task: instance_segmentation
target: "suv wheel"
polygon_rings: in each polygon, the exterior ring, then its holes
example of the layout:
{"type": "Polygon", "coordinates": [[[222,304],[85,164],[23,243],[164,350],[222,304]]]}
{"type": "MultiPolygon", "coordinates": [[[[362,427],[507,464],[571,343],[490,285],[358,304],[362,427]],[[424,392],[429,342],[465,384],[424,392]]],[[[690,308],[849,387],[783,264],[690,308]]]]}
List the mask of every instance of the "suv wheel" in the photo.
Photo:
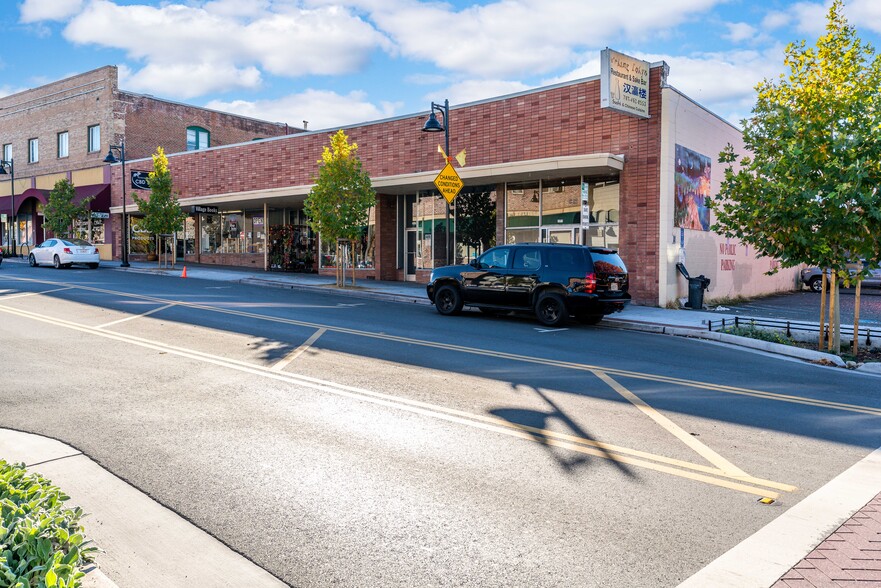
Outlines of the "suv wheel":
{"type": "Polygon", "coordinates": [[[811,290],[815,292],[820,292],[822,288],[822,282],[821,277],[814,277],[809,281],[808,285],[811,290]]]}
{"type": "Polygon", "coordinates": [[[438,312],[443,315],[455,315],[461,312],[463,305],[463,299],[457,287],[450,285],[444,285],[437,289],[435,296],[435,305],[438,312]]]}
{"type": "Polygon", "coordinates": [[[549,326],[556,326],[562,323],[568,316],[563,298],[559,294],[553,293],[544,293],[539,296],[535,306],[535,312],[538,319],[542,324],[549,326]]]}

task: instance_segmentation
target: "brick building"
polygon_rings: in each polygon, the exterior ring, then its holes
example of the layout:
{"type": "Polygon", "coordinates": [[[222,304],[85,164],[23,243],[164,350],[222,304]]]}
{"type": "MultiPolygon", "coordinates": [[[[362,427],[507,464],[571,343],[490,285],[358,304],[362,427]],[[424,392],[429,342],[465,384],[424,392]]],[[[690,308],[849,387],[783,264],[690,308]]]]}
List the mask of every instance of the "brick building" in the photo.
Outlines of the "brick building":
{"type": "Polygon", "coordinates": [[[127,160],[148,157],[159,145],[168,151],[184,151],[284,135],[298,130],[279,123],[271,123],[127,92],[118,88],[118,72],[116,66],[107,66],[86,73],[0,98],[0,160],[13,163],[2,168],[8,173],[0,177],[0,241],[9,255],[12,251],[13,236],[18,253],[26,254],[29,248],[43,240],[41,210],[57,180],[66,178],[75,185],[78,198],[94,197],[90,205],[94,216],[82,230],[110,256],[112,237],[108,222],[110,201],[109,166],[103,162],[110,146],[125,143],[127,160]],[[19,230],[12,231],[14,215],[19,230]]]}
{"type": "MultiPolygon", "coordinates": [[[[469,219],[457,217],[466,200],[493,205],[496,217],[495,244],[526,241],[572,242],[618,248],[631,273],[631,292],[638,303],[663,305],[687,294],[687,282],[676,273],[675,262],[684,260],[691,274],[711,277],[710,299],[790,289],[795,283],[794,269],[766,276],[774,260],[756,258],[755,253],[710,231],[706,199],[717,192],[724,172],[716,157],[728,142],[743,152],[740,131],[666,84],[667,65],[661,63],[646,65],[645,114],[636,117],[601,105],[602,77],[584,79],[450,108],[450,156],[467,149],[467,166],[457,168],[465,186],[452,207],[450,224],[445,219],[445,202],[432,184],[444,162],[437,148],[444,135],[420,132],[428,114],[424,113],[344,127],[377,191],[377,201],[355,249],[354,272],[363,279],[426,281],[431,268],[444,264],[448,234],[454,244],[452,256],[459,263],[491,243],[475,244],[466,235],[469,219]]],[[[336,243],[323,243],[306,228],[302,208],[318,170],[317,160],[335,128],[170,156],[168,161],[181,204],[191,214],[178,238],[187,245],[178,252],[182,261],[288,270],[311,268],[323,272],[336,271],[336,243]]],[[[113,166],[113,213],[121,213],[120,166],[113,166]]]]}

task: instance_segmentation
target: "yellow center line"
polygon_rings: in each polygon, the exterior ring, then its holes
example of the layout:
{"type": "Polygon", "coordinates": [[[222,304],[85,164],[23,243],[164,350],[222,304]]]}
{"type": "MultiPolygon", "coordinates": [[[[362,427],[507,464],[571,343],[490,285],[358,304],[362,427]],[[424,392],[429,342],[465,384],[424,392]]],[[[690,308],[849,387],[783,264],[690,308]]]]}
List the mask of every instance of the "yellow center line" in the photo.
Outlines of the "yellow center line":
{"type": "Polygon", "coordinates": [[[317,330],[314,334],[301,345],[287,356],[270,368],[275,371],[282,371],[291,363],[314,344],[328,329],[322,328],[317,330]]]}
{"type": "Polygon", "coordinates": [[[619,394],[630,402],[664,429],[711,463],[730,476],[747,477],[748,474],[699,441],[658,411],[646,403],[635,394],[610,377],[605,372],[597,370],[592,372],[619,394]]]}
{"type": "Polygon", "coordinates": [[[243,361],[176,346],[131,335],[104,330],[63,319],[47,317],[33,312],[0,306],[0,311],[45,323],[86,333],[236,370],[354,399],[503,434],[606,459],[755,495],[777,498],[778,494],[766,488],[775,488],[787,491],[795,490],[793,486],[747,477],[743,479],[734,478],[724,471],[631,449],[514,423],[499,418],[476,414],[442,406],[299,375],[276,371],[271,368],[251,364],[243,361]]]}

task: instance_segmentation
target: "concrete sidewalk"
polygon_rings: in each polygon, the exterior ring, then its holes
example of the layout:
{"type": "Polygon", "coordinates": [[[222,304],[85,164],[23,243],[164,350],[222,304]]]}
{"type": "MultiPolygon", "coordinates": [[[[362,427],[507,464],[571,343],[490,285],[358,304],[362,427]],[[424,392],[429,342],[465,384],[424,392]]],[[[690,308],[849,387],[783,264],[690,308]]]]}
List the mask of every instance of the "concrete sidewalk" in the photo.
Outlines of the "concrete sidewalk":
{"type": "MultiPolygon", "coordinates": [[[[36,435],[0,429],[0,457],[10,462],[24,462],[30,470],[41,473],[71,496],[71,501],[91,514],[83,521],[88,536],[104,551],[97,558],[98,567],[88,571],[85,586],[92,588],[170,588],[246,586],[255,588],[285,585],[281,581],[198,528],[107,471],[79,451],[60,442],[36,435]]],[[[740,587],[849,586],[858,581],[877,581],[881,587],[881,558],[878,549],[881,539],[881,452],[876,451],[686,581],[683,586],[740,587]]],[[[361,280],[356,288],[334,289],[334,279],[313,274],[289,274],[189,265],[186,278],[234,282],[270,287],[313,290],[327,294],[375,299],[410,304],[429,305],[423,284],[361,280]]],[[[630,305],[624,312],[603,320],[603,326],[709,339],[775,353],[787,352],[784,346],[707,331],[706,321],[734,317],[712,312],[674,310],[630,305]]],[[[124,271],[158,274],[180,279],[184,266],[160,270],[152,264],[133,262],[129,268],[120,268],[118,263],[108,262],[102,265],[124,271]]],[[[807,360],[837,357],[802,349],[807,360]]]]}

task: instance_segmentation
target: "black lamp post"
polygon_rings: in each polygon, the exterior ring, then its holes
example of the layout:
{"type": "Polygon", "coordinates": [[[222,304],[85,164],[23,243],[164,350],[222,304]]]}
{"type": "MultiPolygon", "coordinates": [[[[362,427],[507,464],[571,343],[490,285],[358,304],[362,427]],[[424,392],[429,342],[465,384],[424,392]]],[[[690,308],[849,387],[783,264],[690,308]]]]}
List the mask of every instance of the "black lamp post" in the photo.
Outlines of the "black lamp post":
{"type": "MultiPolygon", "coordinates": [[[[449,114],[449,101],[445,99],[443,105],[432,102],[430,115],[422,129],[423,132],[439,132],[443,131],[445,135],[445,147],[446,163],[450,162],[449,114]],[[443,125],[438,121],[436,116],[436,112],[443,116],[443,125]]],[[[450,205],[448,201],[446,204],[446,229],[445,233],[446,239],[446,265],[450,265],[450,243],[451,239],[450,214],[450,205]]]]}
{"type": "Polygon", "coordinates": [[[16,256],[16,249],[15,232],[17,228],[17,217],[15,209],[14,196],[14,183],[15,179],[14,174],[14,162],[11,157],[9,160],[0,160],[0,175],[10,174],[11,178],[11,218],[10,229],[8,237],[8,243],[11,247],[11,252],[9,255],[16,256]]]}
{"type": "Polygon", "coordinates": [[[126,185],[125,162],[125,146],[124,141],[119,145],[110,145],[108,153],[103,162],[111,164],[121,162],[122,166],[122,200],[123,208],[122,231],[122,257],[121,267],[129,267],[128,256],[128,239],[129,235],[127,214],[126,209],[126,185]],[[118,160],[114,155],[114,149],[120,153],[120,157],[118,160]]]}

